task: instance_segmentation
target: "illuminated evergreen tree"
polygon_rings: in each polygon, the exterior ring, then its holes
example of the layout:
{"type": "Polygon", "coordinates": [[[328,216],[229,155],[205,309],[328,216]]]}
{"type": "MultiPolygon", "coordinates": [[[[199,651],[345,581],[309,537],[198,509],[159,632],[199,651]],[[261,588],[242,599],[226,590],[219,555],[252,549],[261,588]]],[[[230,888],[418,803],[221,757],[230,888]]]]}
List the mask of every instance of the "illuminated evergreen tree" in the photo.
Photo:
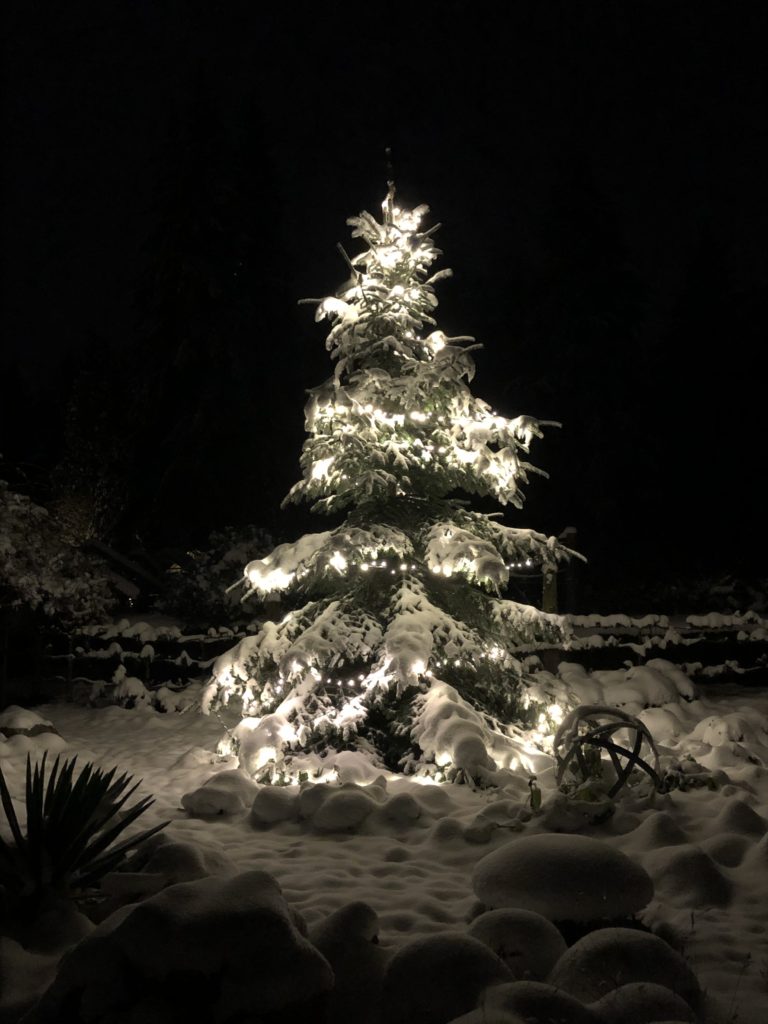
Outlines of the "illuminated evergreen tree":
{"type": "Polygon", "coordinates": [[[528,564],[549,572],[572,553],[541,533],[503,525],[496,517],[474,512],[454,492],[491,496],[503,504],[522,505],[521,485],[532,468],[525,460],[532,439],[541,436],[541,423],[524,415],[508,420],[473,395],[468,385],[474,374],[471,337],[448,337],[435,326],[435,283],[451,271],[429,272],[440,252],[431,241],[436,228],[419,230],[427,206],[408,211],[397,208],[390,187],[380,223],[366,212],[347,221],[366,248],[349,262],[351,277],[334,296],[318,301],[316,319],[332,323],[326,345],[335,363],[335,374],[311,392],[306,408],[307,437],[301,460],[303,476],[284,501],[310,501],[315,512],[347,514],[341,526],[278,546],[271,554],[244,567],[245,597],[282,594],[296,606],[279,622],[270,621],[218,661],[203,700],[203,711],[216,710],[238,698],[245,717],[231,735],[244,767],[261,778],[286,778],[331,762],[329,752],[351,747],[366,751],[374,762],[411,771],[460,773],[479,780],[514,762],[511,727],[525,720],[531,699],[524,653],[561,639],[560,619],[502,597],[512,565],[528,564]]]}

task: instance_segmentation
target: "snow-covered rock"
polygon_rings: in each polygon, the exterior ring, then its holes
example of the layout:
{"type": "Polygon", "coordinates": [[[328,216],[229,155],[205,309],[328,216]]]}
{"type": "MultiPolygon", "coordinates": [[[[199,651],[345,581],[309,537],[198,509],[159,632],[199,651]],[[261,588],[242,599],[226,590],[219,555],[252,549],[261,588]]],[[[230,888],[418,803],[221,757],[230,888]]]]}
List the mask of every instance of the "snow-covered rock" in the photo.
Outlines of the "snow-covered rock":
{"type": "Polygon", "coordinates": [[[312,818],[312,822],[317,829],[324,832],[334,832],[354,830],[376,809],[377,803],[361,789],[344,789],[333,792],[322,802],[312,818]]]}
{"type": "Polygon", "coordinates": [[[648,982],[636,982],[620,986],[589,1006],[604,1024],[646,1024],[657,1021],[692,1022],[696,1019],[693,1011],[684,999],[670,989],[660,985],[648,982]]]}
{"type": "Polygon", "coordinates": [[[651,811],[637,827],[631,833],[632,843],[634,847],[642,850],[687,843],[688,837],[681,827],[667,811],[651,811]]]}
{"type": "Polygon", "coordinates": [[[282,787],[264,786],[257,792],[250,811],[250,820],[252,824],[266,826],[295,819],[298,812],[298,788],[294,786],[282,787]]]}
{"type": "Polygon", "coordinates": [[[33,761],[47,751],[51,754],[55,754],[67,748],[68,744],[62,737],[51,722],[35,712],[16,705],[10,705],[0,713],[0,758],[30,755],[33,761]]]}
{"type": "Polygon", "coordinates": [[[654,881],[657,896],[674,906],[695,909],[702,905],[723,906],[730,901],[732,888],[731,884],[711,858],[699,847],[689,844],[683,844],[651,850],[644,856],[643,862],[654,881]]]}
{"type": "Polygon", "coordinates": [[[422,815],[422,808],[414,796],[406,792],[400,792],[391,797],[381,809],[381,813],[384,818],[394,824],[406,827],[411,825],[422,815]]]}
{"type": "Polygon", "coordinates": [[[304,820],[312,818],[321,805],[327,798],[333,790],[328,784],[320,783],[305,782],[300,785],[297,800],[297,809],[299,817],[304,820]]]}
{"type": "Polygon", "coordinates": [[[732,832],[759,838],[764,835],[768,829],[768,822],[759,814],[744,800],[735,799],[728,802],[713,823],[712,827],[714,832],[732,832]]]}
{"type": "Polygon", "coordinates": [[[548,1022],[567,1022],[567,1024],[602,1024],[597,1015],[572,996],[549,984],[533,981],[517,981],[512,983],[499,985],[488,990],[481,1005],[484,1010],[501,1010],[518,1015],[523,1021],[548,1022]]]}
{"type": "Polygon", "coordinates": [[[335,976],[335,985],[330,997],[329,1018],[336,1024],[364,1024],[377,1018],[382,982],[389,953],[378,945],[378,919],[374,910],[365,902],[357,901],[344,906],[311,928],[309,932],[309,939],[330,964],[335,976]]]}
{"type": "Polygon", "coordinates": [[[691,1006],[696,1007],[701,997],[698,981],[683,958],[659,937],[640,930],[620,928],[603,928],[588,934],[571,946],[555,965],[548,979],[550,984],[572,995],[583,1002],[595,1002],[618,987],[620,983],[649,982],[666,987],[679,995],[691,1006]]]}
{"type": "Polygon", "coordinates": [[[514,1015],[510,1012],[500,1009],[489,1009],[482,1005],[481,1007],[453,1019],[448,1024],[526,1024],[524,1018],[514,1015]]]}
{"type": "Polygon", "coordinates": [[[35,712],[16,705],[10,705],[0,713],[0,732],[7,738],[16,735],[34,736],[41,733],[56,733],[57,731],[52,723],[35,712]]]}
{"type": "Polygon", "coordinates": [[[55,975],[59,957],[59,953],[49,954],[32,953],[10,938],[0,936],[0,993],[2,997],[2,1010],[0,1010],[0,1020],[10,1023],[19,1019],[25,1011],[37,1001],[41,988],[50,983],[55,975]]]}
{"type": "Polygon", "coordinates": [[[214,875],[235,874],[234,865],[225,854],[190,843],[172,839],[162,836],[166,841],[158,843],[143,865],[143,870],[146,874],[163,876],[166,885],[192,881],[214,875]]]}
{"type": "Polygon", "coordinates": [[[559,930],[548,920],[539,914],[526,910],[508,908],[490,911],[482,914],[473,921],[468,929],[468,933],[483,942],[507,965],[515,979],[543,980],[567,947],[559,930]]]}
{"type": "Polygon", "coordinates": [[[747,836],[726,832],[711,836],[700,844],[703,851],[718,865],[730,868],[739,867],[751,845],[747,836]]]}
{"type": "Polygon", "coordinates": [[[211,878],[175,885],[140,904],[123,908],[100,925],[61,962],[57,977],[28,1016],[28,1024],[57,1024],[66,1019],[85,1019],[93,1024],[188,1019],[227,1022],[265,1014],[283,1014],[285,1019],[320,1019],[326,995],[333,986],[333,972],[325,959],[300,932],[275,880],[264,872],[252,871],[226,879],[211,878]]]}
{"type": "Polygon", "coordinates": [[[484,857],[475,866],[471,883],[478,898],[488,908],[516,907],[536,912],[551,920],[591,921],[629,916],[643,908],[653,896],[653,884],[645,870],[618,850],[596,839],[580,836],[544,833],[515,839],[484,857]]]}
{"type": "Polygon", "coordinates": [[[245,773],[238,769],[219,772],[210,777],[201,787],[182,796],[181,803],[184,810],[193,815],[210,816],[240,813],[250,805],[257,787],[245,773]]]}
{"type": "Polygon", "coordinates": [[[490,985],[510,980],[510,971],[488,947],[473,937],[457,933],[444,932],[419,938],[400,948],[389,963],[384,980],[382,999],[381,1024],[444,1024],[456,1015],[468,1012],[476,1006],[481,993],[490,985]]]}
{"type": "Polygon", "coordinates": [[[333,758],[333,762],[340,783],[366,784],[376,782],[386,788],[386,782],[378,768],[373,765],[370,757],[360,751],[347,750],[338,752],[333,758]]]}

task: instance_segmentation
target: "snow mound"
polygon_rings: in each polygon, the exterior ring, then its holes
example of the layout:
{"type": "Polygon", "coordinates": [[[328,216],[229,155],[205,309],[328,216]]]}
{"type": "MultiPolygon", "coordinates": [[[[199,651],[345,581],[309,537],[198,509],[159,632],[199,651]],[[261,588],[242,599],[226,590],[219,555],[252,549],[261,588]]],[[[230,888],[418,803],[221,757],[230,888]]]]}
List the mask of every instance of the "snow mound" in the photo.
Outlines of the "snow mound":
{"type": "Polygon", "coordinates": [[[222,853],[200,847],[191,843],[170,839],[161,833],[156,838],[164,840],[157,843],[143,864],[143,872],[162,876],[166,885],[170,885],[205,878],[212,875],[235,874],[234,864],[222,853]]]}
{"type": "Polygon", "coordinates": [[[744,800],[736,799],[728,802],[713,823],[713,832],[732,832],[759,838],[766,834],[768,824],[764,818],[760,815],[744,800]]]}
{"type": "Polygon", "coordinates": [[[639,930],[620,928],[603,928],[588,934],[571,946],[555,965],[548,979],[550,984],[572,995],[583,1002],[594,1002],[620,986],[616,983],[650,982],[666,987],[680,996],[691,1006],[696,1007],[701,999],[701,992],[695,976],[682,957],[659,937],[639,930]]]}
{"type": "Polygon", "coordinates": [[[547,976],[554,965],[567,948],[560,932],[551,922],[539,914],[526,910],[509,908],[490,911],[482,914],[473,921],[468,929],[468,933],[488,946],[507,966],[516,980],[530,979],[541,980],[547,976]]]}
{"type": "Polygon", "coordinates": [[[499,1009],[489,1010],[484,1007],[476,1009],[451,1020],[448,1024],[526,1024],[525,1020],[517,1015],[513,1015],[509,1012],[499,1009]]]}
{"type": "Polygon", "coordinates": [[[750,845],[749,840],[746,836],[731,832],[724,832],[710,837],[701,843],[701,847],[708,856],[719,865],[731,868],[738,867],[744,858],[750,845]]]}
{"type": "Polygon", "coordinates": [[[386,783],[379,769],[372,765],[370,758],[360,751],[347,750],[336,753],[333,757],[333,765],[335,769],[340,783],[368,784],[376,782],[385,789],[386,783]]]}
{"type": "Polygon", "coordinates": [[[367,903],[356,901],[342,907],[311,928],[309,936],[312,943],[328,961],[334,973],[335,985],[329,1001],[328,1019],[337,1024],[373,1024],[377,1017],[383,978],[389,954],[378,945],[379,922],[376,913],[367,903]]]}
{"type": "Polygon", "coordinates": [[[7,737],[19,734],[30,736],[43,732],[56,732],[55,728],[51,722],[34,712],[16,705],[10,705],[0,713],[0,732],[7,737]]]}
{"type": "Polygon", "coordinates": [[[482,1005],[482,1009],[500,1010],[517,1015],[524,1021],[565,1021],[569,1024],[602,1024],[601,1019],[577,999],[549,984],[532,981],[517,981],[512,983],[499,985],[488,991],[482,1005]]]}
{"type": "Polygon", "coordinates": [[[681,827],[667,811],[652,811],[631,833],[633,844],[639,849],[654,849],[664,846],[669,846],[687,843],[688,837],[681,827]]]}
{"type": "Polygon", "coordinates": [[[256,786],[246,774],[237,769],[217,772],[197,789],[182,796],[180,805],[190,814],[203,817],[238,813],[243,811],[251,804],[256,786]]]}
{"type": "Polygon", "coordinates": [[[479,900],[489,908],[515,907],[536,912],[551,920],[589,921],[629,916],[644,908],[653,896],[653,885],[646,871],[624,854],[599,840],[581,836],[544,833],[515,839],[484,857],[476,864],[472,879],[473,888],[479,900]]]}
{"type": "Polygon", "coordinates": [[[702,905],[725,906],[731,899],[731,884],[714,862],[702,849],[688,844],[651,850],[643,857],[644,865],[654,880],[657,897],[675,906],[696,909],[702,905]]]}
{"type": "Polygon", "coordinates": [[[267,826],[281,822],[293,820],[298,815],[298,800],[299,792],[297,787],[278,787],[264,786],[259,789],[253,802],[250,813],[251,824],[267,826]]]}
{"type": "Polygon", "coordinates": [[[323,832],[355,831],[377,807],[377,803],[361,789],[342,789],[331,793],[321,804],[313,816],[312,821],[315,827],[323,832]]]}
{"type": "Polygon", "coordinates": [[[669,988],[649,982],[637,982],[620,986],[597,1001],[591,1004],[591,1008],[600,1020],[608,1024],[647,1024],[654,1021],[694,1022],[696,1018],[688,1003],[669,988]]]}
{"type": "Polygon", "coordinates": [[[380,813],[387,820],[399,826],[406,827],[410,826],[422,815],[422,806],[411,793],[403,792],[392,796],[381,809],[380,813]]]}
{"type": "Polygon", "coordinates": [[[521,737],[508,736],[490,728],[485,718],[463,699],[454,687],[435,679],[420,700],[418,713],[415,717],[412,735],[427,759],[432,759],[438,767],[459,769],[468,773],[471,777],[494,781],[492,775],[497,769],[512,769],[523,768],[528,771],[535,771],[541,758],[530,750],[521,737]]]}
{"type": "Polygon", "coordinates": [[[0,758],[23,756],[29,755],[32,760],[41,757],[46,751],[54,755],[67,748],[68,744],[61,736],[51,722],[34,712],[16,705],[11,705],[0,713],[0,758]]]}
{"type": "Polygon", "coordinates": [[[123,1021],[188,1020],[234,1021],[261,1014],[282,1013],[286,1019],[319,1019],[319,1008],[333,984],[333,972],[325,959],[300,932],[275,880],[265,872],[251,871],[225,880],[212,878],[175,885],[137,905],[124,908],[102,924],[62,961],[55,981],[28,1016],[28,1024],[57,1024],[66,1019],[85,1019],[94,1024],[123,1021]]]}
{"type": "Polygon", "coordinates": [[[400,948],[389,963],[384,980],[382,999],[381,1024],[444,1024],[455,1015],[468,1012],[476,1006],[481,993],[487,986],[511,979],[509,970],[495,954],[475,938],[457,933],[444,932],[417,939],[400,948]]]}

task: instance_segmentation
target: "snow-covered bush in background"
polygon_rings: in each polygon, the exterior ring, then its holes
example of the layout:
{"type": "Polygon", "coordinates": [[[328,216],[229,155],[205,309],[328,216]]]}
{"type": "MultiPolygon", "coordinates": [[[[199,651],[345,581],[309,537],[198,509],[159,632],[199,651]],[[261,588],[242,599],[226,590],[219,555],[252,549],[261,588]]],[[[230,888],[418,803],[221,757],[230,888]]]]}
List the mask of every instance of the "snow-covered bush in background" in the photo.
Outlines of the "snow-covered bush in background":
{"type": "Polygon", "coordinates": [[[477,779],[514,759],[506,724],[536,716],[525,689],[532,679],[523,662],[526,650],[563,641],[563,620],[503,597],[511,570],[534,566],[547,576],[573,554],[553,537],[503,524],[495,515],[477,513],[453,496],[457,490],[521,507],[521,488],[534,468],[526,461],[530,445],[546,425],[524,415],[508,420],[472,394],[468,385],[474,376],[471,337],[448,337],[436,327],[434,283],[451,272],[428,273],[440,252],[419,224],[428,207],[408,211],[397,208],[390,188],[380,223],[365,211],[348,222],[366,247],[348,262],[352,276],[336,295],[319,301],[315,320],[328,319],[332,325],[326,345],[336,365],[334,375],[311,392],[305,411],[308,434],[301,459],[303,478],[291,490],[285,502],[311,501],[314,512],[347,514],[340,526],[281,546],[244,566],[244,598],[281,596],[289,610],[280,622],[270,621],[217,661],[202,703],[205,713],[238,701],[247,720],[228,737],[227,748],[240,747],[247,769],[262,778],[285,781],[296,754],[359,746],[377,763],[413,771],[426,761],[477,779]]]}
{"type": "Polygon", "coordinates": [[[107,571],[101,562],[85,553],[66,539],[55,518],[25,495],[13,492],[5,481],[0,481],[0,609],[24,609],[41,612],[61,621],[66,627],[101,620],[115,601],[107,571]]]}
{"type": "Polygon", "coordinates": [[[188,624],[232,623],[239,619],[245,622],[252,617],[240,602],[240,596],[229,589],[233,578],[243,565],[270,549],[272,545],[272,538],[260,527],[251,525],[239,528],[229,527],[211,533],[206,549],[189,551],[185,560],[166,573],[166,586],[157,603],[158,608],[188,624]]]}

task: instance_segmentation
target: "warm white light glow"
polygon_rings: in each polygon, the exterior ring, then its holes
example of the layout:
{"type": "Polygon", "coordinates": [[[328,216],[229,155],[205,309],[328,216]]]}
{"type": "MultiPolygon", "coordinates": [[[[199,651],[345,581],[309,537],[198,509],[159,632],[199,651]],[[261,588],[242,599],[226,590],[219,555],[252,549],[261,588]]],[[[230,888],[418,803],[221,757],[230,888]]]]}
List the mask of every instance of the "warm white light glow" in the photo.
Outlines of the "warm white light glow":
{"type": "Polygon", "coordinates": [[[345,557],[344,557],[337,549],[329,560],[329,564],[335,568],[338,572],[342,573],[346,570],[348,563],[345,557]]]}
{"type": "Polygon", "coordinates": [[[312,467],[312,478],[316,480],[324,479],[328,476],[328,472],[335,458],[331,455],[330,457],[316,461],[312,467]]]}

